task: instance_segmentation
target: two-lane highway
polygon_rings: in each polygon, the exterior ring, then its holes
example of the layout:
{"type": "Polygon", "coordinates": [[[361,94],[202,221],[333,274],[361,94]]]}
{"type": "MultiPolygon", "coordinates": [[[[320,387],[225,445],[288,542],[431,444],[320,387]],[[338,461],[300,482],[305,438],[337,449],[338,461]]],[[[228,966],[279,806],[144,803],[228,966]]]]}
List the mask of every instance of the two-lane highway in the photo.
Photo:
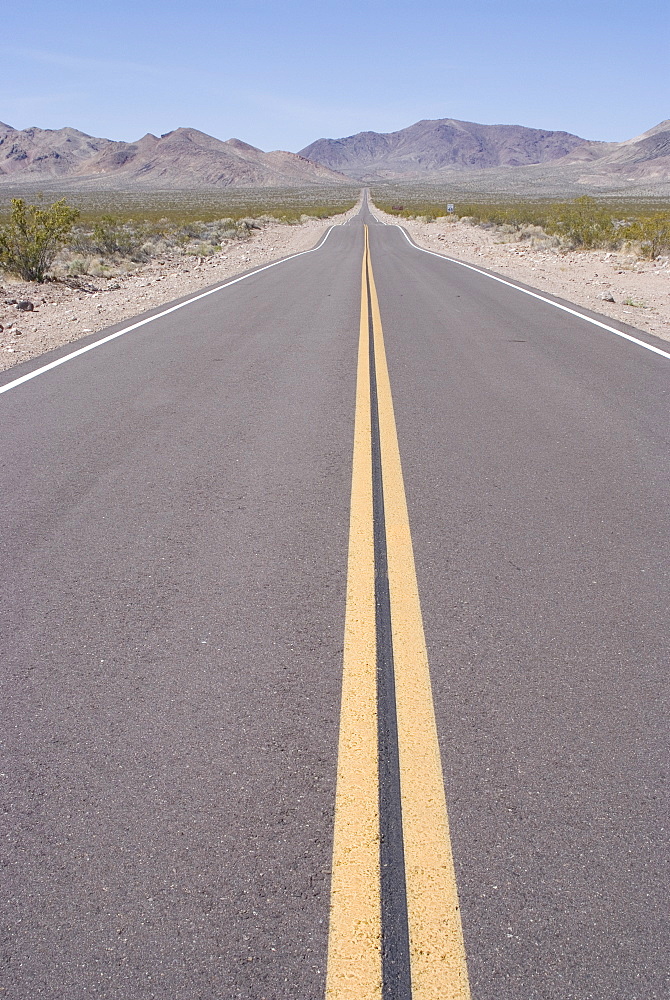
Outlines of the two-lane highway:
{"type": "Polygon", "coordinates": [[[667,777],[668,358],[480,273],[413,248],[399,229],[378,224],[365,206],[357,218],[332,230],[321,247],[224,287],[15,385],[16,380],[72,353],[67,348],[0,377],[1,460],[5,525],[2,537],[2,998],[228,1000],[420,1000],[471,996],[476,1000],[659,1000],[667,998],[667,777]]]}

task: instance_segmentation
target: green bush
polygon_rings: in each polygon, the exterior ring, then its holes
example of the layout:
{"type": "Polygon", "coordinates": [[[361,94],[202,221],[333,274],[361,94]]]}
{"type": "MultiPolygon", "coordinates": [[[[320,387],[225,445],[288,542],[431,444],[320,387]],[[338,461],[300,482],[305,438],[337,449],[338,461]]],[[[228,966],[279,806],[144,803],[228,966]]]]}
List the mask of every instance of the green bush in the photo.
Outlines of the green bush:
{"type": "Polygon", "coordinates": [[[34,205],[26,205],[25,200],[12,198],[12,208],[9,222],[0,228],[0,266],[27,281],[44,282],[58,252],[69,240],[72,229],[80,213],[62,199],[45,208],[34,205]]]}
{"type": "Polygon", "coordinates": [[[670,212],[641,218],[637,220],[622,231],[622,235],[627,239],[639,242],[642,254],[650,259],[654,260],[661,255],[670,254],[670,212]]]}
{"type": "Polygon", "coordinates": [[[559,205],[550,213],[545,227],[548,232],[557,234],[565,238],[575,248],[591,249],[615,244],[621,237],[611,213],[597,203],[595,199],[588,196],[583,196],[568,204],[559,205]]]}

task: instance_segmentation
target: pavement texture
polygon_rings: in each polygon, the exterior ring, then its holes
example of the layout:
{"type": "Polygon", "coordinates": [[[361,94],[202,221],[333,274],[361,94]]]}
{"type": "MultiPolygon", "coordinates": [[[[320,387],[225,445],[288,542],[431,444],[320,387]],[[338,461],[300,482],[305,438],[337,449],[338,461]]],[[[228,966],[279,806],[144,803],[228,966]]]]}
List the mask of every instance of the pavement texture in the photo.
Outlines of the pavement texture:
{"type": "MultiPolygon", "coordinates": [[[[3,864],[0,998],[61,1000],[318,1000],[324,991],[341,672],[363,230],[366,221],[384,329],[429,655],[473,1000],[663,1000],[667,997],[668,393],[668,360],[475,273],[422,253],[364,211],[331,232],[323,248],[248,278],[72,360],[0,395],[2,492],[6,526],[1,537],[3,864]]],[[[0,386],[66,352],[67,348],[4,373],[0,386]]]]}

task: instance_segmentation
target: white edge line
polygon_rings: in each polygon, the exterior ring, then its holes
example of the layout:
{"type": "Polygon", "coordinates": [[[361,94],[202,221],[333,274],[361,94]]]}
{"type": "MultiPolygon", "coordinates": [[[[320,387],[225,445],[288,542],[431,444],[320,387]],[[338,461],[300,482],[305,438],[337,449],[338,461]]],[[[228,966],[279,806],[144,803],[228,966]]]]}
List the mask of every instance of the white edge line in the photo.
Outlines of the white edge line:
{"type": "Polygon", "coordinates": [[[1,394],[30,380],[81,355],[123,335],[180,309],[192,303],[268,269],[303,255],[311,253],[321,249],[329,235],[338,223],[330,227],[319,244],[311,249],[294,254],[263,266],[192,297],[152,316],[148,317],[70,353],[48,364],[34,370],[0,387],[1,394]]]}
{"type": "Polygon", "coordinates": [[[388,223],[382,223],[398,228],[405,237],[410,245],[416,249],[441,259],[464,267],[517,290],[538,300],[549,304],[569,314],[581,319],[664,357],[670,359],[670,353],[656,347],[606,324],[587,316],[576,310],[570,308],[544,296],[526,289],[521,286],[490,273],[478,267],[448,256],[418,246],[409,236],[400,224],[388,223]]]}

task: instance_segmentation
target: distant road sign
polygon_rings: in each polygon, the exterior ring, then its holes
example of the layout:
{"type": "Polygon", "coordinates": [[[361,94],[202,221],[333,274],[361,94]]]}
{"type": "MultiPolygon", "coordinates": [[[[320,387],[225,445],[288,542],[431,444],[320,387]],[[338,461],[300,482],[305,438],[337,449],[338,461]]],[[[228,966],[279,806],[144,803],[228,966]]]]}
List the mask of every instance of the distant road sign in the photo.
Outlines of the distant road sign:
{"type": "Polygon", "coordinates": [[[455,208],[454,204],[447,204],[447,213],[452,213],[454,212],[455,208]]]}

